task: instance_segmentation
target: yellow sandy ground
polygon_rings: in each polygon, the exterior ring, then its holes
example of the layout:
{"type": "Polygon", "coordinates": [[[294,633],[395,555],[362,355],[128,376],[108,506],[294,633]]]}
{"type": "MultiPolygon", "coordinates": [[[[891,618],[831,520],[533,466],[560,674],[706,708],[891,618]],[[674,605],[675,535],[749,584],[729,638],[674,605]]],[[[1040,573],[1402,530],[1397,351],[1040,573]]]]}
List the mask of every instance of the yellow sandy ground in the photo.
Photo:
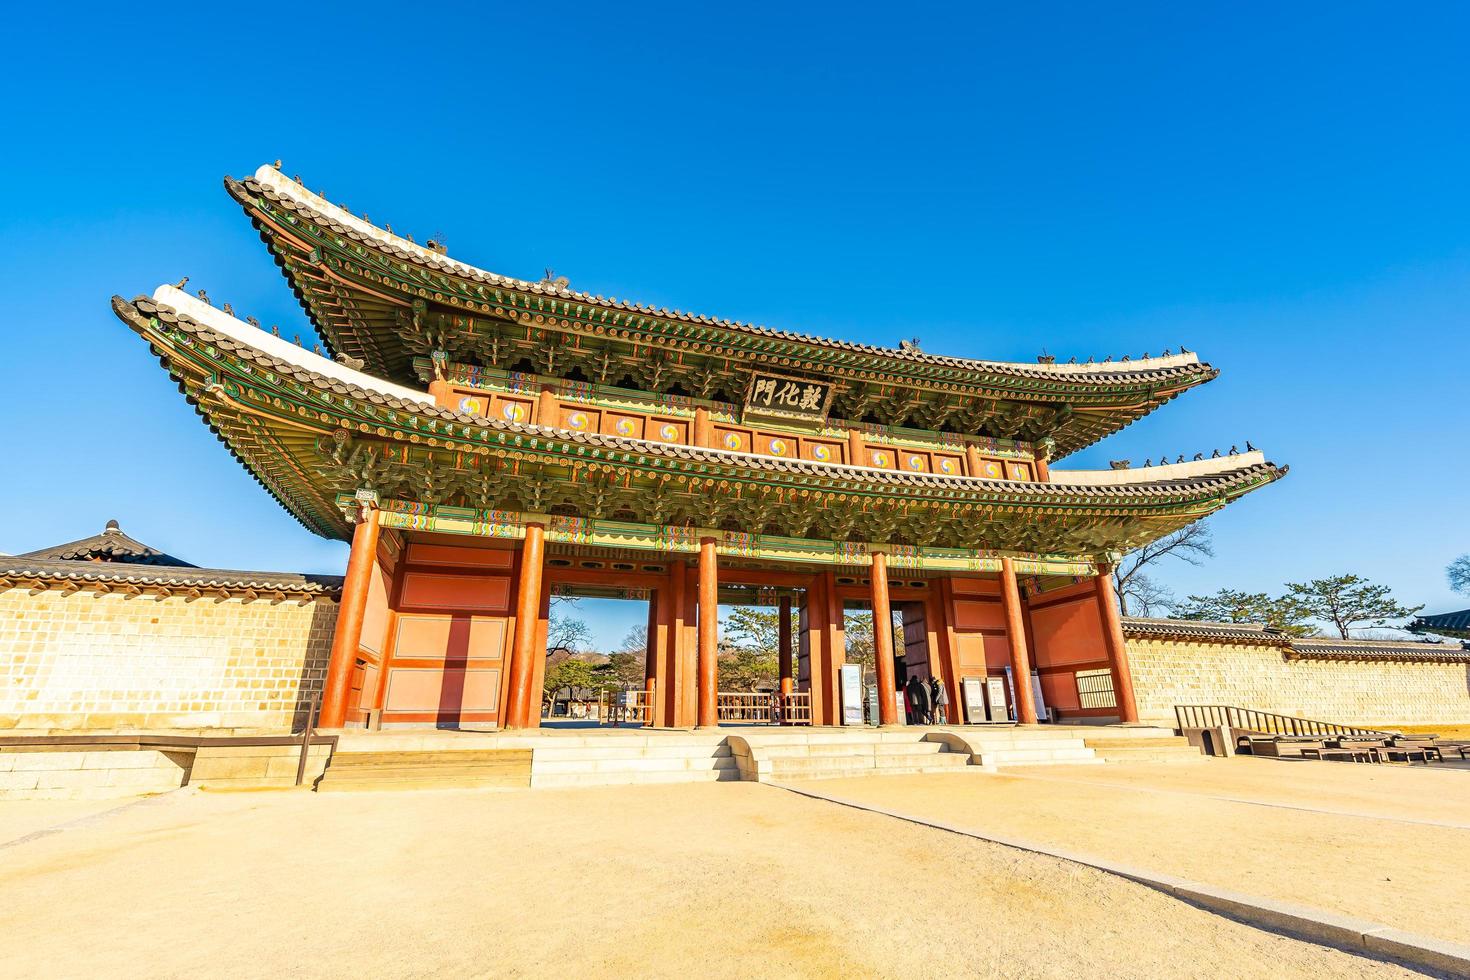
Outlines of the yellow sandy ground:
{"type": "MultiPolygon", "coordinates": [[[[1091,870],[749,783],[558,791],[221,795],[188,790],[0,850],[0,936],[6,976],[677,976],[868,976],[1352,977],[1409,976],[1396,966],[1262,932],[1091,870]]],[[[961,778],[980,789],[987,776],[961,778]]],[[[913,795],[897,781],[882,785],[913,795]]]]}
{"type": "Polygon", "coordinates": [[[1470,772],[1429,767],[1377,766],[1239,758],[1178,765],[1112,765],[1014,769],[997,776],[968,774],[824,781],[805,784],[807,788],[998,835],[1045,843],[1226,888],[1316,907],[1462,943],[1470,937],[1470,832],[1470,772]]]}

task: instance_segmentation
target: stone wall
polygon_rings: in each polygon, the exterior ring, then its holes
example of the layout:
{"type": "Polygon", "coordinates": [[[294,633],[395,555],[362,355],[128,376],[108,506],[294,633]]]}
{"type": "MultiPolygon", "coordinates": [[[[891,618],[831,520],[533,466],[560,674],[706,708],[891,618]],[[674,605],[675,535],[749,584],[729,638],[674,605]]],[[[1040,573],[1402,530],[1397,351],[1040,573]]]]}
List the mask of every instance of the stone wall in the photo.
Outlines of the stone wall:
{"type": "Polygon", "coordinates": [[[228,731],[285,733],[304,717],[306,704],[321,688],[336,615],[336,603],[330,599],[287,600],[169,596],[105,594],[12,588],[0,591],[0,728],[15,733],[57,731],[228,731]]]}
{"type": "Polygon", "coordinates": [[[1173,724],[1176,704],[1224,704],[1351,725],[1403,725],[1460,724],[1470,722],[1470,665],[1462,663],[1288,659],[1280,646],[1129,637],[1128,645],[1140,721],[1173,724]]]}

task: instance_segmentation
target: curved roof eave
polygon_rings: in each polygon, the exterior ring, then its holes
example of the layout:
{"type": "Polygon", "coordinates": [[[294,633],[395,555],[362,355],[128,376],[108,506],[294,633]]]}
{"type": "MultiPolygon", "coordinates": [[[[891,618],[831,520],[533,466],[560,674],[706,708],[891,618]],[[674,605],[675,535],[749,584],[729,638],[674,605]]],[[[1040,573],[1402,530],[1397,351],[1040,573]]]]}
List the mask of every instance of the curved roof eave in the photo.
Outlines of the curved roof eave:
{"type": "Polygon", "coordinates": [[[414,243],[362,219],[290,179],[270,165],[264,165],[243,182],[226,177],[226,187],[242,206],[251,207],[250,184],[324,227],[434,271],[508,289],[550,296],[560,300],[676,322],[728,330],[752,336],[882,359],[896,373],[919,365],[1054,381],[1083,389],[1092,385],[1171,383],[1187,388],[1213,379],[1219,373],[1193,351],[1135,360],[1086,364],[1026,363],[936,355],[915,349],[889,348],[850,342],[583,293],[553,284],[528,281],[493,273],[414,243]]]}
{"type": "MultiPolygon", "coordinates": [[[[1227,495],[1263,477],[1271,482],[1288,472],[1256,454],[1207,461],[1220,467],[1175,474],[1166,470],[1153,479],[1104,484],[997,481],[974,477],[921,474],[801,460],[790,460],[719,449],[662,443],[624,437],[581,432],[464,414],[436,406],[427,394],[379,379],[299,348],[167,285],[131,302],[115,296],[114,310],[136,330],[144,330],[147,320],[155,314],[195,332],[205,331],[217,342],[260,366],[294,375],[297,380],[323,390],[431,418],[518,435],[533,435],[654,457],[671,457],[738,467],[751,471],[823,477],[851,482],[855,489],[957,490],[1033,497],[1036,503],[1074,501],[1080,504],[1115,505],[1122,499],[1177,499],[1209,494],[1227,495]]],[[[260,481],[289,511],[296,512],[265,480],[260,481]]],[[[1145,470],[1123,471],[1141,475],[1145,470]]]]}

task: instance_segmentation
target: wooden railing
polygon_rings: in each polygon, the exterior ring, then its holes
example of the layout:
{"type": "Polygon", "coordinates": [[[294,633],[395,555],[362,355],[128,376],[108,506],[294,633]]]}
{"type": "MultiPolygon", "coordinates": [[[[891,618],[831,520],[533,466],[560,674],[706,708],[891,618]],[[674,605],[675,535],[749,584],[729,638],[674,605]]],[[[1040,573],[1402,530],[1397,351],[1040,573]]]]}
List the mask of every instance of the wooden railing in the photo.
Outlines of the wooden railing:
{"type": "Polygon", "coordinates": [[[1327,736],[1350,735],[1387,736],[1392,733],[1226,705],[1176,705],[1175,711],[1178,728],[1182,732],[1188,729],[1217,729],[1223,726],[1281,736],[1327,736]]]}
{"type": "Polygon", "coordinates": [[[603,707],[602,716],[610,725],[629,724],[650,724],[652,720],[652,700],[646,690],[638,689],[614,695],[608,698],[608,703],[603,707]]]}
{"type": "Polygon", "coordinates": [[[808,725],[813,722],[810,693],[796,692],[783,696],[773,692],[733,692],[723,691],[718,694],[718,721],[740,724],[808,725]]]}

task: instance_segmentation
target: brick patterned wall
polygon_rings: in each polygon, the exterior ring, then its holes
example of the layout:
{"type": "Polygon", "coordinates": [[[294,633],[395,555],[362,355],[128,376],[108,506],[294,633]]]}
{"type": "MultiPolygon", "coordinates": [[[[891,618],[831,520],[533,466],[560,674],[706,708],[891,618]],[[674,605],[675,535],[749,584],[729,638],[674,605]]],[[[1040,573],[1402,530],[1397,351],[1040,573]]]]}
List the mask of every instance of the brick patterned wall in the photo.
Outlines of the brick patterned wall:
{"type": "Polygon", "coordinates": [[[32,595],[26,588],[0,590],[0,729],[33,731],[84,730],[136,731],[195,730],[289,731],[321,686],[337,612],[334,600],[288,601],[138,596],[47,591],[32,595]]]}
{"type": "Polygon", "coordinates": [[[1339,723],[1369,726],[1377,724],[1421,725],[1470,722],[1470,664],[1286,660],[1278,647],[1129,638],[1128,649],[1141,721],[1173,724],[1175,704],[1225,704],[1339,723]]]}

